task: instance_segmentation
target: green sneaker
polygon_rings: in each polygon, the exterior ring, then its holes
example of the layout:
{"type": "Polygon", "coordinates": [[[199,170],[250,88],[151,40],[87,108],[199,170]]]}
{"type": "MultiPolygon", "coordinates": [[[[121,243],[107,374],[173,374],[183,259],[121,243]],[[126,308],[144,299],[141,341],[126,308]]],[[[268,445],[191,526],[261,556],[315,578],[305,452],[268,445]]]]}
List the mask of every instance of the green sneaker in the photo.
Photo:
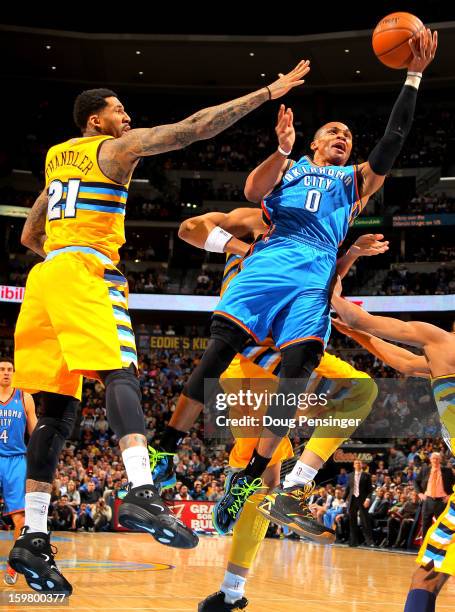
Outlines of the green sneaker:
{"type": "Polygon", "coordinates": [[[163,452],[165,451],[148,446],[149,457],[153,481],[158,490],[165,490],[174,487],[176,483],[176,477],[175,475],[173,458],[176,453],[163,452]]]}
{"type": "Polygon", "coordinates": [[[253,479],[243,471],[231,472],[227,477],[223,496],[216,504],[213,509],[212,516],[214,528],[221,535],[225,535],[233,528],[244,505],[248,498],[254,493],[264,487],[261,477],[253,479]]]}

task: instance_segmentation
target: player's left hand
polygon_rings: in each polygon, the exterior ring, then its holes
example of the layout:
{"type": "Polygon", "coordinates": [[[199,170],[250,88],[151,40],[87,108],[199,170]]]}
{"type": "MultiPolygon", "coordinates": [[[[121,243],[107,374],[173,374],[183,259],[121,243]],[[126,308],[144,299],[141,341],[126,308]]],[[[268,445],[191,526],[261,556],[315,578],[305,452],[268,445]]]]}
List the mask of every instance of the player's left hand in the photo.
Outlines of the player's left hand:
{"type": "Polygon", "coordinates": [[[413,58],[408,67],[408,71],[418,72],[422,73],[433,60],[437,49],[438,41],[438,34],[437,30],[432,33],[430,29],[424,29],[408,41],[413,54],[413,58]]]}
{"type": "Polygon", "coordinates": [[[386,252],[389,248],[389,241],[384,241],[384,235],[380,234],[366,234],[361,236],[360,236],[350,248],[349,251],[356,256],[368,256],[377,255],[386,252]]]}
{"type": "Polygon", "coordinates": [[[303,78],[310,70],[310,60],[301,60],[293,70],[286,74],[279,74],[279,79],[275,81],[268,86],[271,94],[271,99],[276,99],[281,97],[293,88],[303,84],[305,82],[303,78]]]}

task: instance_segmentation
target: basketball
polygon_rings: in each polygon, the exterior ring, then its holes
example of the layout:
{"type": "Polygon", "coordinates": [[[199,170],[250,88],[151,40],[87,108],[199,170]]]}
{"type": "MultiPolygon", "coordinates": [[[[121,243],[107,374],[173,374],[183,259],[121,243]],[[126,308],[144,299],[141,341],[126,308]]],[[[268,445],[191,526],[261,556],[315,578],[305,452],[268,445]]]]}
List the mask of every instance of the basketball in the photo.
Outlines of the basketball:
{"type": "Polygon", "coordinates": [[[412,52],[409,45],[409,40],[424,28],[424,25],[418,17],[406,12],[396,12],[388,15],[381,20],[377,25],[373,33],[372,42],[374,53],[381,62],[389,68],[400,69],[406,68],[410,62],[412,57],[412,52]]]}

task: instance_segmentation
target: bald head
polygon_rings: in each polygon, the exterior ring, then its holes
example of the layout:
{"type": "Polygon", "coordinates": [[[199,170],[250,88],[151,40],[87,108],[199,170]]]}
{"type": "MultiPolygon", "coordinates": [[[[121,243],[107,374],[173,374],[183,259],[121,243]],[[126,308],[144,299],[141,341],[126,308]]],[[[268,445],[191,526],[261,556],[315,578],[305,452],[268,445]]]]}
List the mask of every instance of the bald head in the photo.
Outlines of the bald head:
{"type": "MultiPolygon", "coordinates": [[[[333,127],[336,127],[344,130],[350,132],[350,131],[349,127],[345,124],[340,122],[329,122],[320,127],[315,133],[312,140],[316,140],[321,137],[322,134],[327,130],[328,130],[333,127]]],[[[352,132],[351,134],[351,139],[352,137],[352,132]]]]}
{"type": "Polygon", "coordinates": [[[433,452],[430,456],[430,462],[431,466],[436,468],[440,466],[441,462],[441,456],[439,452],[433,452]]]}

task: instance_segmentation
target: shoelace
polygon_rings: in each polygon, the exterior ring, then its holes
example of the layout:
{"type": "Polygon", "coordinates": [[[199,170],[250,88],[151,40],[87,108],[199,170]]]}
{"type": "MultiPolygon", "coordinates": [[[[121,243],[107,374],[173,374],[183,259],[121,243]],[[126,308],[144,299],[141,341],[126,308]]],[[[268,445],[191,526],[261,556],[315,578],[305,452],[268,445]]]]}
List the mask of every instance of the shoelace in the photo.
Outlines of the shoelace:
{"type": "Polygon", "coordinates": [[[302,487],[289,492],[288,494],[293,496],[298,499],[302,512],[302,516],[305,516],[314,518],[311,512],[308,507],[306,500],[312,495],[315,489],[315,481],[311,481],[302,487]]]}
{"type": "Polygon", "coordinates": [[[235,484],[232,488],[230,492],[231,495],[237,498],[227,510],[228,514],[235,519],[237,514],[242,507],[246,499],[256,491],[262,487],[263,483],[261,478],[255,478],[252,482],[243,484],[235,484]]]}
{"type": "Polygon", "coordinates": [[[176,454],[174,453],[167,452],[161,451],[159,451],[154,448],[148,445],[148,449],[150,462],[151,471],[153,472],[159,462],[167,456],[173,456],[176,454]]]}

